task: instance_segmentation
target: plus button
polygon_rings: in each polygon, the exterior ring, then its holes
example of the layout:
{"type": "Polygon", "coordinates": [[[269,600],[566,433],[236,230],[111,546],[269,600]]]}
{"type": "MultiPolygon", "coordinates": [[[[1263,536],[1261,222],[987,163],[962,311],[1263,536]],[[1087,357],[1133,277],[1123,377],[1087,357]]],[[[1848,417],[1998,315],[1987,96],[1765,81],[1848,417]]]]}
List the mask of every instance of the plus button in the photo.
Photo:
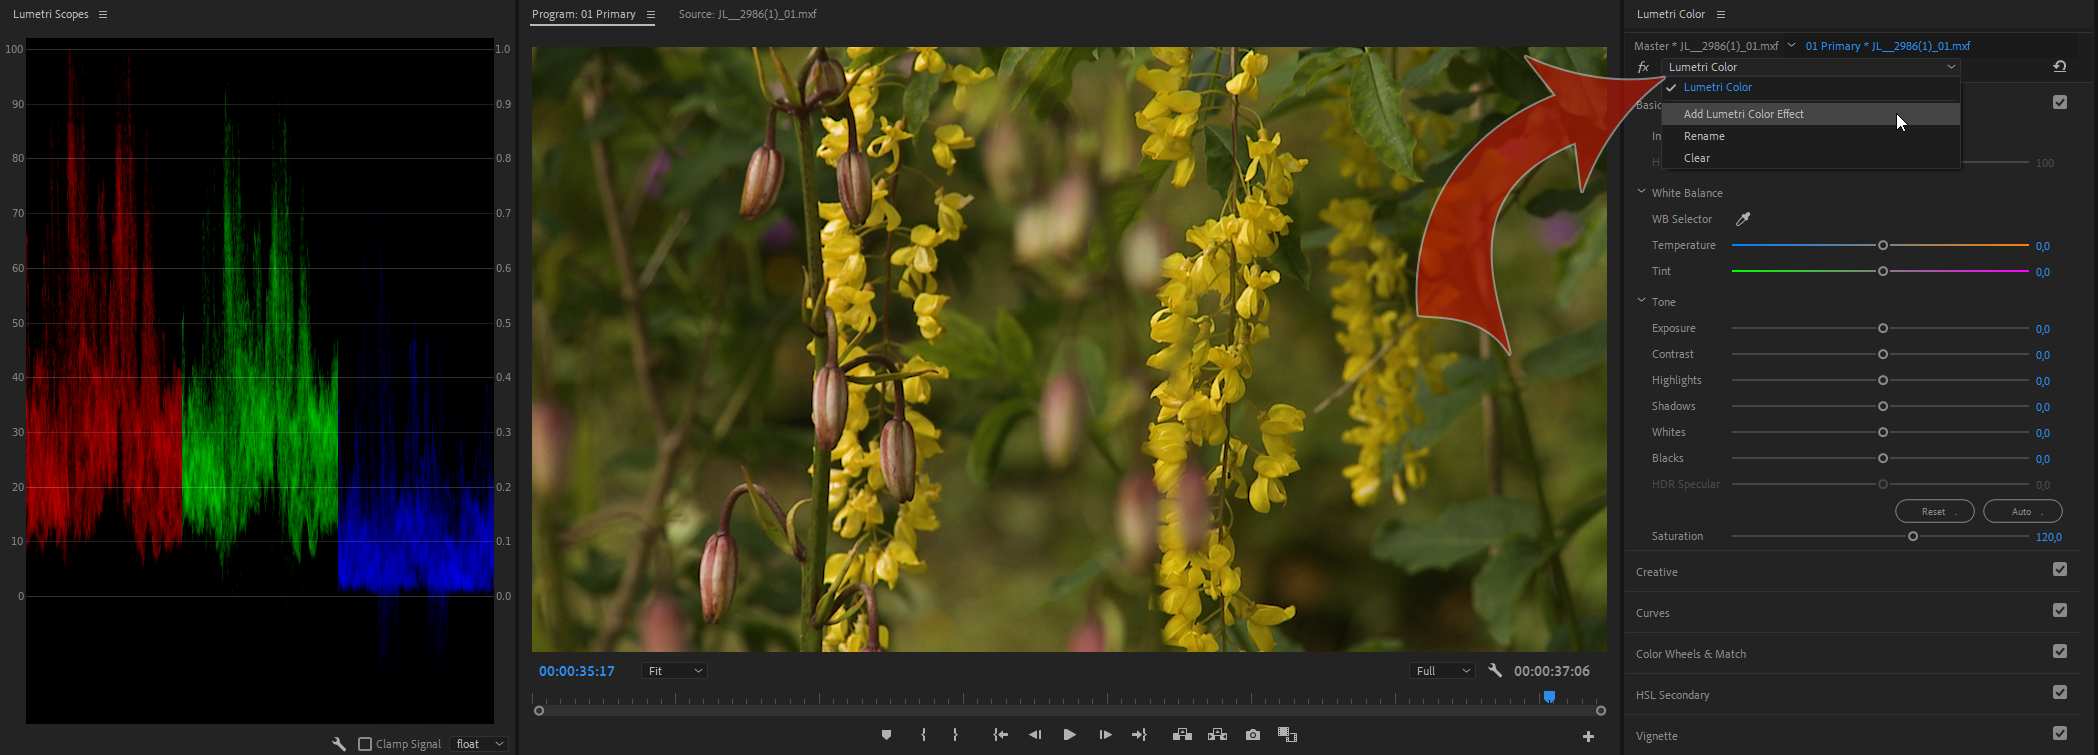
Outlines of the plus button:
{"type": "Polygon", "coordinates": [[[1586,742],[1592,743],[1595,736],[1591,731],[1585,733],[1581,736],[1586,742]]]}

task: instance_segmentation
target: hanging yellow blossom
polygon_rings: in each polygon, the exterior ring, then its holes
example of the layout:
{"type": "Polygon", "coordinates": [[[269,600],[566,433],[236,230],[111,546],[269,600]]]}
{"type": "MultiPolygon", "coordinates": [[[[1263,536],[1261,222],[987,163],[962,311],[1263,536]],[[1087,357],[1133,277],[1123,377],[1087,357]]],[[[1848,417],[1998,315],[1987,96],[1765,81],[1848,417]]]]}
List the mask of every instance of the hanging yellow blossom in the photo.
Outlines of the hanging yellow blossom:
{"type": "Polygon", "coordinates": [[[974,148],[976,143],[974,138],[966,135],[960,124],[949,124],[939,127],[935,132],[935,143],[931,149],[936,163],[951,175],[955,165],[954,150],[974,148]]]}
{"type": "Polygon", "coordinates": [[[955,65],[949,70],[948,79],[956,84],[953,105],[957,111],[966,112],[970,98],[969,94],[972,86],[983,83],[995,77],[996,71],[988,66],[978,69],[973,69],[963,65],[955,65]]]}
{"type": "Polygon", "coordinates": [[[1259,95],[1259,77],[1266,72],[1269,63],[1267,55],[1256,52],[1247,52],[1240,61],[1240,71],[1227,82],[1226,90],[1232,94],[1251,99],[1257,99],[1259,95]]]}
{"type": "Polygon", "coordinates": [[[913,66],[914,72],[928,73],[937,75],[946,70],[946,62],[936,47],[910,47],[909,49],[917,53],[913,66]]]}
{"type": "MultiPolygon", "coordinates": [[[[1244,575],[1235,564],[1229,515],[1208,515],[1240,499],[1260,514],[1287,498],[1281,480],[1298,469],[1291,435],[1302,431],[1304,413],[1286,404],[1274,404],[1257,415],[1265,452],[1251,462],[1253,478],[1247,476],[1249,445],[1232,435],[1232,409],[1244,402],[1255,363],[1252,347],[1266,338],[1271,308],[1266,291],[1282,279],[1270,260],[1293,221],[1283,208],[1292,198],[1294,177],[1307,163],[1280,150],[1281,136],[1262,127],[1247,139],[1247,170],[1226,199],[1230,212],[1188,228],[1183,238],[1193,248],[1171,254],[1162,262],[1157,311],[1150,319],[1149,338],[1162,346],[1145,361],[1164,375],[1151,394],[1159,406],[1142,449],[1153,459],[1153,481],[1163,495],[1159,504],[1159,610],[1171,615],[1161,635],[1164,643],[1198,653],[1228,646],[1265,651],[1274,648],[1271,626],[1293,616],[1293,608],[1266,612],[1243,593],[1244,575]],[[1213,448],[1218,464],[1199,475],[1201,457],[1213,448]],[[1243,638],[1220,631],[1247,620],[1243,638]]],[[[1174,185],[1184,186],[1193,168],[1189,136],[1201,125],[1201,93],[1187,90],[1189,48],[1150,48],[1167,69],[1145,68],[1135,75],[1154,95],[1136,116],[1137,125],[1150,134],[1142,150],[1147,159],[1174,162],[1174,185]]],[[[1234,98],[1254,96],[1267,57],[1251,51],[1239,60],[1242,70],[1225,88],[1234,98]]]]}

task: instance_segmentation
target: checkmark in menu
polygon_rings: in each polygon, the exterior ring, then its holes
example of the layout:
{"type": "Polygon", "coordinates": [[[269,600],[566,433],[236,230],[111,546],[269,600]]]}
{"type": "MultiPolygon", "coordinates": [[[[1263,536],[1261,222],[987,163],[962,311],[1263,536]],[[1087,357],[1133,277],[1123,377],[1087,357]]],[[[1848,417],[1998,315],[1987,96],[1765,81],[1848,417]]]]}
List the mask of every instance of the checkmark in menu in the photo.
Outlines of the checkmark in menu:
{"type": "Polygon", "coordinates": [[[1672,84],[1665,87],[1665,91],[1671,91],[1671,93],[1676,85],[1672,84]]]}
{"type": "Polygon", "coordinates": [[[2064,618],[2068,616],[2068,603],[2054,603],[2052,607],[2052,615],[2057,618],[2064,618]]]}

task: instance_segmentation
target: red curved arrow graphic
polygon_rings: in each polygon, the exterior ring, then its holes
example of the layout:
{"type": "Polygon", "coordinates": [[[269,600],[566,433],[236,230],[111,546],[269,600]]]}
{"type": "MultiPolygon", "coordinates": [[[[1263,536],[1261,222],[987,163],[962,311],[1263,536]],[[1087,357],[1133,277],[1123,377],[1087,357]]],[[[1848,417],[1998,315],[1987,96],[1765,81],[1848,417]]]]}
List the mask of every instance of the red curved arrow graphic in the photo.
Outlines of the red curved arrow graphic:
{"type": "Polygon", "coordinates": [[[1488,332],[1512,355],[1502,318],[1493,273],[1492,242],[1495,220],[1510,191],[1536,164],[1568,147],[1574,148],[1582,192],[1603,148],[1631,108],[1666,77],[1619,79],[1589,76],[1525,58],[1553,94],[1516,113],[1487,134],[1459,162],[1437,199],[1421,242],[1415,305],[1420,316],[1463,321],[1488,332]]]}

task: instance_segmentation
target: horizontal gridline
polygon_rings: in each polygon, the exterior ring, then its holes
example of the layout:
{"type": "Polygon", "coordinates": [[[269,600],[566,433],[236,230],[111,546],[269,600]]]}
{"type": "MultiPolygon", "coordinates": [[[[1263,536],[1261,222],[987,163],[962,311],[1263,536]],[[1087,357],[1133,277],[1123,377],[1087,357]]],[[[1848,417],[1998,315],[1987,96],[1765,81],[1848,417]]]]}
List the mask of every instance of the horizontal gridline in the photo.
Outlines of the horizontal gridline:
{"type": "MultiPolygon", "coordinates": [[[[198,376],[194,375],[176,376],[51,376],[31,375],[28,379],[81,380],[147,380],[151,379],[170,380],[178,379],[187,380],[210,379],[280,379],[287,380],[310,379],[322,379],[316,376],[198,376]]],[[[482,380],[492,380],[495,376],[332,376],[326,379],[438,380],[443,379],[482,380]]]]}
{"type": "Polygon", "coordinates": [[[27,102],[24,106],[59,107],[147,107],[160,106],[183,107],[394,107],[478,107],[496,109],[492,100],[466,103],[251,103],[79,103],[53,102],[27,102]]]}
{"type": "Polygon", "coordinates": [[[274,270],[278,269],[304,271],[493,271],[491,266],[476,266],[448,267],[411,267],[389,266],[347,267],[333,266],[325,267],[268,268],[250,267],[150,267],[26,267],[24,271],[78,271],[82,270],[103,271],[213,271],[236,270],[274,270]]]}
{"type": "Polygon", "coordinates": [[[101,161],[105,160],[150,161],[184,160],[203,161],[264,160],[274,161],[295,160],[371,160],[420,161],[490,161],[496,159],[492,156],[460,157],[388,157],[384,156],[362,157],[330,157],[316,156],[308,157],[290,156],[268,157],[174,157],[161,156],[117,158],[113,157],[25,157],[29,161],[101,161]]]}
{"type": "Polygon", "coordinates": [[[45,489],[49,490],[68,489],[109,490],[121,489],[128,490],[146,490],[151,489],[174,490],[232,489],[274,490],[293,489],[372,490],[420,490],[424,489],[443,490],[494,490],[492,486],[38,486],[32,485],[25,488],[31,490],[45,489]]]}
{"type": "Polygon", "coordinates": [[[468,48],[320,48],[312,47],[290,48],[84,48],[28,47],[26,52],[65,52],[82,53],[105,52],[307,52],[346,52],[351,51],[370,52],[492,52],[491,48],[484,47],[468,48]]]}
{"type": "MultiPolygon", "coordinates": [[[[161,543],[170,545],[181,544],[211,544],[216,545],[216,541],[202,540],[153,541],[149,540],[39,540],[29,541],[40,544],[48,543],[83,544],[106,543],[124,544],[147,543],[161,543]]],[[[454,539],[440,539],[438,540],[335,540],[326,542],[347,543],[481,543],[493,541],[454,539]]],[[[243,543],[304,543],[307,541],[289,540],[268,540],[242,539],[234,542],[243,543]]]]}
{"type": "Polygon", "coordinates": [[[266,211],[231,213],[221,212],[186,212],[164,211],[136,212],[27,212],[27,216],[108,216],[131,215],[192,216],[255,215],[352,215],[448,216],[453,215],[478,216],[494,216],[496,212],[492,209],[484,211],[363,211],[337,212],[309,211],[288,211],[276,212],[266,211]]]}
{"type": "MultiPolygon", "coordinates": [[[[303,325],[326,326],[492,326],[491,321],[449,322],[394,321],[360,322],[337,321],[333,322],[160,322],[71,322],[27,321],[26,325],[93,326],[226,326],[230,325],[249,326],[303,325]]],[[[481,268],[461,268],[466,269],[485,269],[481,268]]]]}
{"type": "Polygon", "coordinates": [[[375,431],[325,430],[89,430],[85,431],[65,430],[29,430],[24,435],[167,435],[180,436],[203,435],[347,435],[455,435],[512,437],[498,434],[492,430],[397,430],[375,431]]]}
{"type": "Polygon", "coordinates": [[[488,593],[457,593],[433,595],[425,594],[367,594],[350,593],[346,594],[268,595],[243,595],[239,594],[219,595],[59,595],[25,594],[24,598],[33,597],[42,598],[139,599],[161,598],[178,599],[209,598],[253,598],[272,599],[295,598],[491,598],[495,595],[488,593]]]}

